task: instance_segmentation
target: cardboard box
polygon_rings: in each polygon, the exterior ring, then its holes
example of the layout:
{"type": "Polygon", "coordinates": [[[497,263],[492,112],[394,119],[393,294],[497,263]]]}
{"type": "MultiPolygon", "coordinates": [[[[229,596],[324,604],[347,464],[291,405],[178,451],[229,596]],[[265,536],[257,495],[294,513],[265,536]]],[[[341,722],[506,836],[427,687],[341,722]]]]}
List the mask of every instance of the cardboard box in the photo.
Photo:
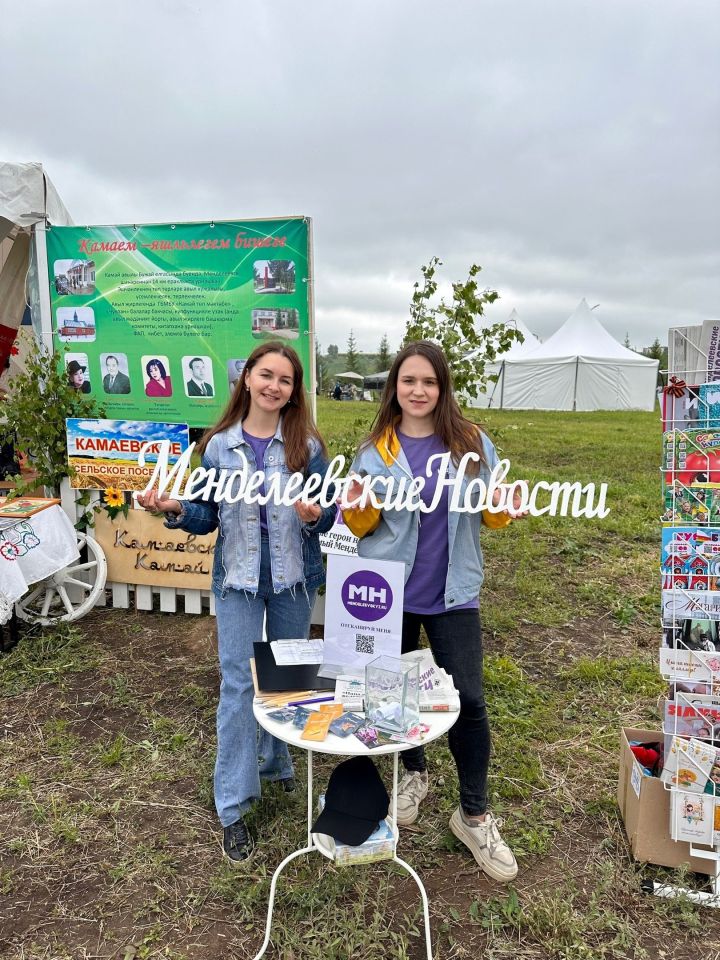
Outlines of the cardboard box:
{"type": "Polygon", "coordinates": [[[666,789],[659,778],[646,776],[629,748],[630,741],[647,743],[663,741],[663,731],[651,731],[643,729],[623,728],[620,735],[620,757],[617,799],[628,837],[632,854],[636,860],[668,867],[687,865],[695,872],[710,874],[714,871],[714,861],[690,856],[690,845],[686,842],[674,842],[670,836],[670,791],[666,789]]]}

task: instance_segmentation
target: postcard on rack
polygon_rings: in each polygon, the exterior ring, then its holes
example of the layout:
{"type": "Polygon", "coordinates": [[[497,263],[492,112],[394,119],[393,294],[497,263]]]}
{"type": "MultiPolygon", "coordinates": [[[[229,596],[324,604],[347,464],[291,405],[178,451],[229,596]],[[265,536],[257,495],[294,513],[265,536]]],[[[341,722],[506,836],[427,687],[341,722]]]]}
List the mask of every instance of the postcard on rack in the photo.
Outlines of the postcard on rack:
{"type": "MultiPolygon", "coordinates": [[[[717,681],[720,677],[720,655],[716,652],[707,652],[685,649],[672,649],[665,646],[660,648],[659,658],[661,675],[666,678],[679,678],[695,683],[717,681]]],[[[707,692],[698,690],[696,692],[707,692]]]]}
{"type": "Polygon", "coordinates": [[[697,385],[688,385],[683,380],[675,387],[664,391],[662,399],[662,422],[664,431],[681,430],[699,426],[704,422],[704,418],[701,414],[700,407],[699,389],[697,385]]]}
{"type": "Polygon", "coordinates": [[[690,793],[703,793],[717,758],[717,751],[709,744],[694,738],[686,739],[674,735],[669,752],[666,755],[660,779],[665,783],[682,789],[690,793]]]}
{"type": "Polygon", "coordinates": [[[679,791],[672,791],[671,802],[671,835],[674,840],[687,842],[695,844],[711,844],[713,840],[713,834],[715,811],[715,801],[713,797],[706,794],[701,794],[679,791]]]}

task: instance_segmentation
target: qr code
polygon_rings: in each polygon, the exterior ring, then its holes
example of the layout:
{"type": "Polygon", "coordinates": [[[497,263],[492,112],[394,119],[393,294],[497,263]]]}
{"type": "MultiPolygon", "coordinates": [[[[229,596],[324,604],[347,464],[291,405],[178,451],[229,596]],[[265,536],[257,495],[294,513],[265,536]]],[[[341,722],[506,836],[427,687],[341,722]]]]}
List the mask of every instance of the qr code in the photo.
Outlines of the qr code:
{"type": "Polygon", "coordinates": [[[362,654],[374,654],[374,639],[369,637],[356,637],[356,652],[362,654]]]}

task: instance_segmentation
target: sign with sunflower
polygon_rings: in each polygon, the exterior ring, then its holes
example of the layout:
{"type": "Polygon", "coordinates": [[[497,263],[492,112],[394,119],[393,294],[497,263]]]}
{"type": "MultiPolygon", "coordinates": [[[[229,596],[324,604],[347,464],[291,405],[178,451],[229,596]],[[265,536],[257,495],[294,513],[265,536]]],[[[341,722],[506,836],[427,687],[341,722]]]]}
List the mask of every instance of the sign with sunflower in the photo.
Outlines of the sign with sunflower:
{"type": "Polygon", "coordinates": [[[105,502],[110,506],[121,505],[110,503],[111,496],[122,499],[121,491],[142,491],[150,482],[162,441],[169,443],[168,463],[174,464],[189,446],[189,432],[187,424],[145,422],[139,421],[84,418],[67,418],[66,423],[68,459],[73,471],[70,484],[77,489],[100,489],[106,491],[105,502]],[[138,464],[138,456],[144,447],[144,466],[138,464]]]}

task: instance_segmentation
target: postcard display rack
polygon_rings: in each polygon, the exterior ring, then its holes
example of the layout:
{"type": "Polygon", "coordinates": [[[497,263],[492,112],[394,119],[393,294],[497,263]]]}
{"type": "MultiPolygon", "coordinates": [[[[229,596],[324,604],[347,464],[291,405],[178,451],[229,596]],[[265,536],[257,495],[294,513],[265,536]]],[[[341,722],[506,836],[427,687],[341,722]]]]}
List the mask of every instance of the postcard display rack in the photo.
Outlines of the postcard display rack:
{"type": "Polygon", "coordinates": [[[664,765],[661,777],[670,794],[670,835],[674,841],[690,843],[690,855],[708,861],[710,892],[682,888],[654,882],[652,893],[667,898],[682,896],[707,906],[720,907],[720,372],[715,371],[705,355],[678,330],[670,330],[670,377],[662,397],[663,442],[662,483],[663,499],[661,569],[662,645],[660,651],[660,672],[668,682],[663,713],[664,765]],[[673,356],[686,362],[673,368],[673,356]]]}

